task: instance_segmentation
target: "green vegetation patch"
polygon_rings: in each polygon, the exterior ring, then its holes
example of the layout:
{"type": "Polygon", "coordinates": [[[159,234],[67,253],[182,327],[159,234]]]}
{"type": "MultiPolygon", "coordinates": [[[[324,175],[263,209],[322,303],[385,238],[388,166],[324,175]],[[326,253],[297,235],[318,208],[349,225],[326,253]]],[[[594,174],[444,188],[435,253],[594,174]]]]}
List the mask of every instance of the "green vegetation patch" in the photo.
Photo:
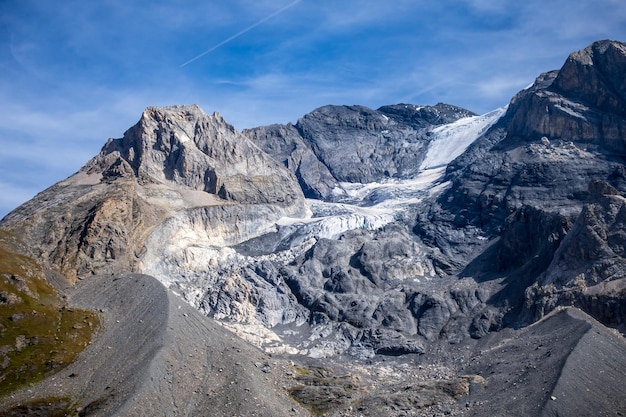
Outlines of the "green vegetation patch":
{"type": "Polygon", "coordinates": [[[67,307],[51,285],[45,280],[41,266],[33,259],[20,253],[20,244],[10,232],[0,230],[0,398],[22,386],[36,382],[68,365],[89,343],[93,332],[100,323],[95,312],[67,307]]]}
{"type": "Polygon", "coordinates": [[[331,369],[327,368],[314,366],[310,367],[302,367],[294,365],[295,379],[299,384],[288,389],[288,391],[294,399],[314,413],[316,415],[323,415],[333,410],[347,406],[353,401],[353,394],[357,394],[360,389],[360,381],[358,377],[353,375],[344,375],[336,376],[331,369]]]}
{"type": "Polygon", "coordinates": [[[6,410],[0,411],[0,417],[12,417],[35,416],[60,417],[79,416],[78,412],[72,404],[70,400],[65,398],[43,398],[18,405],[6,410]]]}

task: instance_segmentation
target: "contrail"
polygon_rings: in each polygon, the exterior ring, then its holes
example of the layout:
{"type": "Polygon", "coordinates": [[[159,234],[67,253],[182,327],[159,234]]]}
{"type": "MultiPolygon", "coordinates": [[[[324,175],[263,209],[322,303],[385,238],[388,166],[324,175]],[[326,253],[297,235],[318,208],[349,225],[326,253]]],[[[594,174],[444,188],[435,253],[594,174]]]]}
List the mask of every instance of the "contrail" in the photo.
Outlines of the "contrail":
{"type": "Polygon", "coordinates": [[[181,68],[193,62],[217,49],[226,44],[237,38],[272,18],[281,13],[292,7],[296,4],[302,0],[296,0],[291,3],[283,7],[262,19],[232,36],[228,38],[214,46],[191,59],[180,65],[180,69],[181,68]]]}

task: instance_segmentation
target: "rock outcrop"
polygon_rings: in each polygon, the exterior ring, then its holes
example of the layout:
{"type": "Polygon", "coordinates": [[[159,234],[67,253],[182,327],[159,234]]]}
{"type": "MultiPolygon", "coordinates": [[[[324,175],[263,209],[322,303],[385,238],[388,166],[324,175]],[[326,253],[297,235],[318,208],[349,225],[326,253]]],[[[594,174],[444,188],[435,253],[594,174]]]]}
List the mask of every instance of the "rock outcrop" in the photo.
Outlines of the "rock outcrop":
{"type": "Polygon", "coordinates": [[[534,284],[526,290],[527,307],[532,313],[534,319],[540,318],[560,305],[571,305],[581,308],[607,325],[620,326],[626,321],[626,301],[623,296],[626,289],[626,254],[624,250],[626,243],[626,199],[607,183],[595,181],[590,184],[588,200],[570,231],[556,251],[551,263],[534,284]]]}
{"type": "Polygon", "coordinates": [[[251,129],[243,132],[256,144],[275,159],[283,164],[296,175],[306,197],[318,199],[333,200],[333,194],[339,187],[338,181],[330,172],[327,166],[321,161],[317,157],[301,136],[297,127],[291,124],[286,125],[273,125],[251,129]]]}
{"type": "Polygon", "coordinates": [[[98,157],[88,163],[84,169],[87,174],[102,173],[105,177],[116,176],[120,164],[127,165],[126,172],[129,166],[141,182],[173,183],[194,190],[206,192],[226,201],[247,204],[275,204],[285,207],[301,204],[301,191],[286,170],[280,169],[274,161],[243,137],[217,113],[207,116],[198,106],[174,106],[165,108],[147,108],[137,125],[127,131],[122,139],[109,140],[98,157]]]}

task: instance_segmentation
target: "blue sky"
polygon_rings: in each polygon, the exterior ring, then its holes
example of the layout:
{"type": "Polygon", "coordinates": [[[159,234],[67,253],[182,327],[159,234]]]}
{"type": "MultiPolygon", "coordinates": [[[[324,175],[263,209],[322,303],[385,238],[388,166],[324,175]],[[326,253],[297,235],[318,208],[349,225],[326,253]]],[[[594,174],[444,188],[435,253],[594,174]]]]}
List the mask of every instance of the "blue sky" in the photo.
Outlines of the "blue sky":
{"type": "Polygon", "coordinates": [[[434,104],[445,101],[481,114],[505,104],[540,73],[560,67],[570,53],[600,39],[626,40],[626,3],[622,0],[498,0],[387,0],[261,0],[253,1],[233,0],[95,0],[0,0],[0,217],[41,190],[71,175],[100,150],[108,137],[119,137],[135,123],[146,106],[197,103],[208,113],[218,111],[238,129],[274,123],[296,122],[299,117],[324,104],[362,104],[373,108],[392,103],[434,104]]]}

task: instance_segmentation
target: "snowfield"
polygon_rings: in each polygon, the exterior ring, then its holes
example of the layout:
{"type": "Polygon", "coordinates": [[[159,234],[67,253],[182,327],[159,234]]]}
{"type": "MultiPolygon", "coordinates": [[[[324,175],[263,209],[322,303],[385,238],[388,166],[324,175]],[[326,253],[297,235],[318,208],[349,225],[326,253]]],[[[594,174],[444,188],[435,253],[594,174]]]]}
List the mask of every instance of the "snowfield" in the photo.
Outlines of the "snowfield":
{"type": "Polygon", "coordinates": [[[506,111],[508,106],[504,106],[483,115],[465,118],[449,124],[437,127],[432,130],[434,138],[430,144],[427,155],[421,166],[421,170],[426,170],[435,168],[445,166],[463,153],[471,143],[487,131],[506,111]]]}

